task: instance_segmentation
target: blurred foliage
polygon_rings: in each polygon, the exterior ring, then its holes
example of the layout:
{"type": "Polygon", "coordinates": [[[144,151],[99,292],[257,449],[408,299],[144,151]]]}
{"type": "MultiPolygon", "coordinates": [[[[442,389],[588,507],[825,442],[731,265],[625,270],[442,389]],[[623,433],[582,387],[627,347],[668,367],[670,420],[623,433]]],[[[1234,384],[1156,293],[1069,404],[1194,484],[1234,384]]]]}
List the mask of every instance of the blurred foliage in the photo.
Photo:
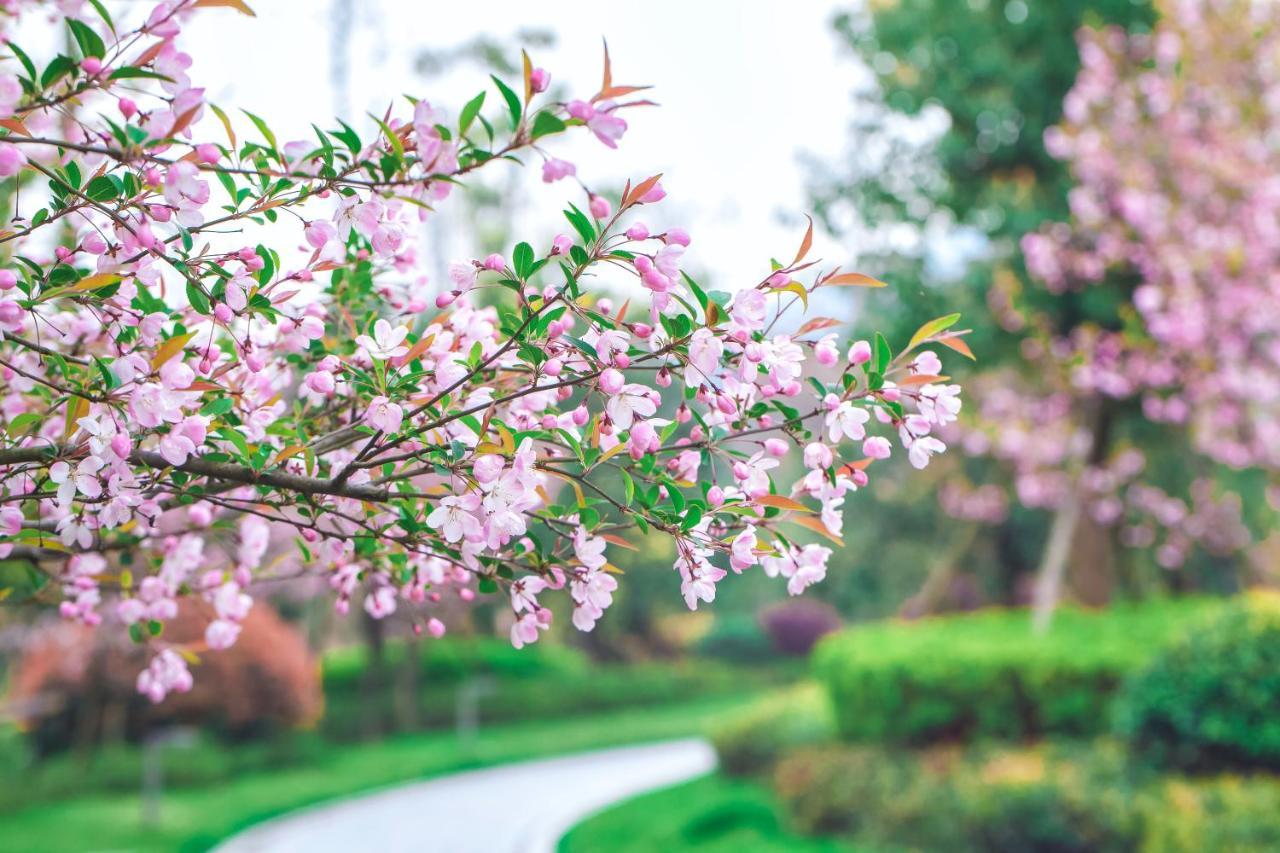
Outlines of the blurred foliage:
{"type": "Polygon", "coordinates": [[[838,629],[842,625],[839,615],[830,605],[812,598],[805,597],[786,599],[768,607],[760,613],[760,621],[777,651],[783,654],[797,656],[807,656],[822,637],[838,629]]]}
{"type": "Polygon", "coordinates": [[[756,663],[769,660],[776,655],[773,644],[762,628],[758,619],[750,614],[729,612],[723,614],[717,613],[710,629],[697,641],[696,649],[699,656],[740,663],[756,663]]]}
{"type": "MultiPolygon", "coordinates": [[[[475,693],[477,718],[485,725],[518,720],[542,720],[630,708],[655,707],[696,698],[719,697],[778,683],[792,673],[788,670],[733,666],[710,661],[690,661],[651,663],[608,663],[598,666],[562,666],[578,658],[555,653],[543,662],[558,661],[556,669],[508,670],[503,676],[485,676],[482,668],[468,679],[423,679],[410,687],[413,710],[410,721],[382,718],[378,729],[370,730],[367,707],[388,708],[407,697],[396,694],[407,688],[395,678],[370,684],[358,671],[324,672],[326,715],[319,725],[327,737],[344,740],[453,725],[464,692],[475,693]]],[[[515,654],[544,646],[540,643],[515,654]]],[[[431,671],[430,661],[422,669],[431,671]]]]}
{"type": "Polygon", "coordinates": [[[574,827],[560,842],[559,853],[637,853],[697,851],[701,853],[852,853],[863,849],[836,840],[808,838],[795,834],[787,824],[775,798],[764,784],[714,775],[647,794],[610,807],[574,827]]]}
{"type": "Polygon", "coordinates": [[[1126,778],[1121,755],[1116,750],[1069,747],[962,751],[946,749],[918,752],[868,746],[801,751],[781,762],[775,772],[775,787],[796,825],[806,832],[847,834],[863,842],[932,850],[1001,850],[1130,851],[1137,847],[1138,831],[1134,817],[1125,807],[1134,785],[1126,778]]]}
{"type": "Polygon", "coordinates": [[[1184,633],[1188,622],[1223,606],[1212,599],[1186,599],[1137,605],[1119,605],[1105,611],[1059,610],[1048,633],[1035,636],[1027,610],[989,610],[972,614],[935,617],[915,622],[889,621],[852,628],[824,640],[814,653],[815,673],[831,693],[839,734],[847,740],[916,743],[983,738],[1017,739],[1048,735],[1084,735],[1104,732],[1108,729],[1110,701],[1126,677],[1149,662],[1161,642],[1184,633]]]}
{"type": "Polygon", "coordinates": [[[1269,777],[1200,779],[1158,776],[1129,764],[1122,746],[1112,741],[1058,741],[1027,747],[943,748],[915,751],[873,746],[813,749],[796,752],[778,764],[773,783],[795,826],[807,833],[838,834],[874,848],[964,851],[1054,851],[1058,853],[1109,851],[1268,851],[1280,844],[1280,782],[1269,777]]]}
{"type": "Polygon", "coordinates": [[[836,733],[828,695],[819,684],[805,681],[778,692],[767,694],[746,708],[725,718],[712,732],[712,740],[718,753],[721,771],[733,776],[752,775],[767,772],[787,751],[833,740],[836,733]]]}
{"type": "Polygon", "coordinates": [[[1117,702],[1117,730],[1127,740],[1134,753],[1163,766],[1190,770],[1253,769],[1280,770],[1280,611],[1280,594],[1259,592],[1243,597],[1205,624],[1173,641],[1127,683],[1117,702]]]}
{"type": "MultiPolygon", "coordinates": [[[[325,707],[317,674],[318,663],[301,634],[264,602],[248,613],[236,644],[223,652],[203,655],[195,668],[198,676],[192,691],[171,696],[162,704],[153,704],[136,690],[137,673],[145,666],[146,648],[116,634],[70,623],[54,623],[28,630],[22,654],[12,668],[6,700],[25,724],[32,742],[42,754],[124,740],[136,742],[174,725],[200,725],[226,738],[238,740],[269,737],[290,729],[314,724],[325,707]]],[[[181,599],[176,616],[166,624],[165,640],[193,646],[200,642],[213,611],[197,599],[181,599]]]]}

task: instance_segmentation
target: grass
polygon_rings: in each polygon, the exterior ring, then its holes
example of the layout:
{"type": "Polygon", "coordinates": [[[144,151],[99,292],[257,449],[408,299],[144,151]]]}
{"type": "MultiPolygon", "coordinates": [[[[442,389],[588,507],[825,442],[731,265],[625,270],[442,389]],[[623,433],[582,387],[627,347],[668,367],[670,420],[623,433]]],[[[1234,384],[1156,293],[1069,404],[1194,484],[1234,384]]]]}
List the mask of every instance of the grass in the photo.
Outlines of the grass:
{"type": "Polygon", "coordinates": [[[803,837],[788,831],[783,823],[779,807],[767,786],[714,774],[696,780],[637,797],[601,812],[576,826],[559,844],[559,853],[680,853],[694,850],[705,853],[872,853],[867,848],[856,848],[837,840],[803,837]]]}
{"type": "Polygon", "coordinates": [[[744,703],[746,697],[722,697],[662,707],[606,713],[589,716],[482,728],[472,743],[460,743],[450,731],[401,736],[373,743],[334,747],[308,765],[275,772],[253,772],[216,786],[178,789],[165,795],[159,825],[147,827],[141,823],[138,792],[86,796],[0,814],[0,847],[8,853],[102,850],[159,851],[203,851],[238,830],[278,814],[315,803],[392,784],[480,766],[615,745],[706,733],[709,722],[744,703]]]}

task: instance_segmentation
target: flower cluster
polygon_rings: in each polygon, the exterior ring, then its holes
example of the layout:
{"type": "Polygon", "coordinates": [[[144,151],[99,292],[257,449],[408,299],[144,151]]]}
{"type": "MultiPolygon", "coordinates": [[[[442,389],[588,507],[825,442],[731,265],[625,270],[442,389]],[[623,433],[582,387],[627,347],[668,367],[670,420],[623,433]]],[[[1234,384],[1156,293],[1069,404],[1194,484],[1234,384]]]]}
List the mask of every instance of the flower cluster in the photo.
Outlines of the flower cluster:
{"type": "Polygon", "coordinates": [[[95,4],[57,16],[72,48],[42,65],[13,43],[22,71],[0,75],[0,165],[14,220],[0,236],[0,362],[5,428],[0,444],[0,551],[35,564],[57,581],[63,616],[94,625],[108,615],[154,651],[137,687],[154,701],[192,685],[188,662],[235,643],[258,582],[321,573],[343,613],[354,603],[376,619],[406,613],[416,629],[442,636],[446,601],[501,593],[510,599],[512,643],[531,644],[553,624],[553,596],[562,596],[577,630],[590,631],[610,606],[619,581],[606,553],[634,529],[662,531],[676,542],[678,585],[690,607],[713,600],[721,578],[757,566],[796,594],[824,577],[832,550],[813,537],[839,542],[844,501],[869,483],[868,466],[900,451],[918,469],[947,448],[936,432],[954,420],[961,405],[933,344],[967,353],[955,314],[927,324],[896,354],[883,336],[838,347],[832,319],[800,317],[817,288],[880,286],[874,279],[811,262],[812,226],[795,256],[733,294],[704,289],[681,269],[691,237],[683,228],[650,228],[639,215],[666,196],[658,176],[567,204],[562,232],[499,254],[452,261],[446,282],[427,280],[414,235],[471,173],[541,158],[544,181],[576,175],[576,167],[546,152],[557,135],[585,130],[611,149],[623,142],[637,87],[614,84],[607,52],[600,91],[562,104],[543,98],[550,76],[525,57],[522,87],[495,80],[498,110],[479,93],[455,115],[417,99],[403,118],[388,111],[369,140],[347,125],[281,143],[264,119],[250,114],[250,138],[193,83],[181,40],[201,1],[164,0],[131,29],[95,4]],[[167,643],[163,632],[183,595],[203,598],[211,615],[201,646],[167,643]],[[621,270],[634,283],[621,307],[588,287],[599,269],[621,270]],[[279,245],[243,245],[243,223],[260,225],[279,245]]]}

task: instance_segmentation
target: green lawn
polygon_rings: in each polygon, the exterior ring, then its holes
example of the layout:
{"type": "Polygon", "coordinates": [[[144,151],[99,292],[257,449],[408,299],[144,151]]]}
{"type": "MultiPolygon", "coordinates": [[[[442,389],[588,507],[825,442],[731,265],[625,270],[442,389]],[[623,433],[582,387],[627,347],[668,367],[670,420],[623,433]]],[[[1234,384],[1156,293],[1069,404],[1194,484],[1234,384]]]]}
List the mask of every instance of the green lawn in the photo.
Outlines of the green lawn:
{"type": "Polygon", "coordinates": [[[253,772],[216,786],[176,789],[165,797],[160,825],[148,828],[141,825],[139,794],[92,795],[0,814],[0,848],[9,853],[102,850],[205,850],[231,833],[266,818],[316,802],[382,786],[478,766],[614,745],[706,733],[708,723],[749,701],[749,697],[725,697],[689,703],[542,722],[493,726],[482,730],[471,745],[460,744],[449,731],[398,737],[374,743],[336,746],[312,763],[275,772],[253,772]]]}
{"type": "Polygon", "coordinates": [[[560,843],[559,853],[680,853],[697,850],[701,853],[871,853],[834,840],[808,838],[789,833],[781,822],[780,810],[770,791],[761,784],[714,775],[634,798],[595,815],[574,828],[560,843]]]}

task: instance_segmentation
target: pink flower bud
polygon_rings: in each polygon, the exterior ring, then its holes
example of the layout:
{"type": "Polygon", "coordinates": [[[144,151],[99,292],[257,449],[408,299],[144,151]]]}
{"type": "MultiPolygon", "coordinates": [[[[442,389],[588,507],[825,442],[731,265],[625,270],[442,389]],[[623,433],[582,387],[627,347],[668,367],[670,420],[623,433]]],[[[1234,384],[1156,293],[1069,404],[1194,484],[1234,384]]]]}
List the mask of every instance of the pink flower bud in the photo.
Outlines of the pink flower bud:
{"type": "Polygon", "coordinates": [[[723,490],[718,486],[711,486],[706,495],[706,499],[709,506],[713,508],[718,508],[724,504],[725,498],[723,490]]]}
{"type": "Polygon", "coordinates": [[[5,291],[13,289],[16,285],[17,281],[17,276],[12,270],[6,269],[0,269],[0,289],[5,291]]]}
{"type": "Polygon", "coordinates": [[[881,390],[881,394],[884,400],[891,402],[898,402],[901,398],[901,391],[897,386],[888,385],[881,390]]]}
{"type": "Polygon", "coordinates": [[[617,394],[621,390],[625,383],[625,378],[621,372],[613,368],[608,368],[601,375],[599,381],[599,387],[605,393],[611,395],[617,394]]]}
{"type": "Polygon", "coordinates": [[[128,98],[120,98],[117,103],[117,107],[126,120],[130,118],[137,113],[137,106],[135,102],[128,98]]]}
{"type": "Polygon", "coordinates": [[[774,272],[767,280],[767,284],[773,288],[780,288],[785,286],[791,281],[787,274],[780,272],[774,272]]]}
{"type": "Polygon", "coordinates": [[[435,302],[435,306],[439,309],[444,309],[453,303],[459,295],[459,291],[451,291],[437,295],[435,302]]]}
{"type": "Polygon", "coordinates": [[[546,91],[549,85],[551,77],[549,73],[544,68],[533,68],[530,74],[529,81],[532,92],[539,93],[546,91]]]}
{"type": "Polygon", "coordinates": [[[18,302],[10,300],[6,300],[0,303],[0,323],[11,325],[18,323],[22,319],[23,313],[22,309],[18,302]]]}
{"type": "Polygon", "coordinates": [[[630,357],[624,353],[618,352],[613,355],[613,364],[620,369],[626,369],[630,364],[630,357]]]}
{"type": "Polygon", "coordinates": [[[718,395],[716,398],[716,406],[724,415],[732,415],[736,413],[737,407],[734,401],[726,395],[718,395]]]}
{"type": "Polygon", "coordinates": [[[130,437],[124,433],[118,433],[112,437],[110,444],[112,451],[118,458],[122,459],[127,458],[131,450],[131,444],[130,437]]]}
{"type": "Polygon", "coordinates": [[[442,638],[446,633],[446,626],[440,619],[433,617],[427,621],[427,632],[434,638],[442,638]]]}
{"type": "Polygon", "coordinates": [[[548,375],[554,377],[559,376],[563,370],[563,360],[557,356],[546,361],[543,366],[543,371],[548,375]]]}
{"type": "Polygon", "coordinates": [[[221,153],[219,149],[216,145],[209,143],[203,143],[196,147],[197,156],[200,161],[207,164],[216,164],[221,158],[221,153]]]}
{"type": "Polygon", "coordinates": [[[868,341],[862,340],[854,343],[851,348],[848,354],[848,361],[854,365],[860,365],[870,361],[872,356],[871,346],[868,341]]]}
{"type": "Polygon", "coordinates": [[[866,472],[862,470],[854,470],[851,475],[851,478],[855,485],[861,488],[866,486],[869,482],[869,478],[866,472]]]}
{"type": "Polygon", "coordinates": [[[789,449],[788,444],[783,440],[776,438],[770,438],[765,441],[764,446],[767,454],[773,457],[780,458],[785,456],[789,449]]]}
{"type": "Polygon", "coordinates": [[[666,388],[672,384],[672,375],[669,369],[664,367],[659,370],[655,376],[655,382],[659,387],[666,388]]]}
{"type": "Polygon", "coordinates": [[[91,56],[83,59],[80,64],[81,69],[89,76],[97,75],[103,69],[102,61],[96,57],[91,56]]]}
{"type": "Polygon", "coordinates": [[[234,316],[232,309],[225,303],[218,303],[214,308],[214,316],[217,321],[224,324],[231,322],[234,316]]]}
{"type": "Polygon", "coordinates": [[[568,254],[573,244],[573,240],[568,235],[562,234],[558,234],[553,239],[551,253],[554,257],[568,254]]]}
{"type": "Polygon", "coordinates": [[[642,203],[655,203],[661,201],[666,195],[665,189],[658,183],[638,200],[642,203]]]}
{"type": "Polygon", "coordinates": [[[598,300],[597,304],[597,308],[600,313],[607,315],[611,314],[613,309],[613,303],[611,299],[605,297],[598,300]]]}
{"type": "Polygon", "coordinates": [[[649,235],[649,229],[642,223],[635,223],[629,228],[625,232],[626,237],[631,240],[638,241],[647,239],[649,235]]]}
{"type": "Polygon", "coordinates": [[[475,591],[468,587],[464,587],[459,590],[458,593],[460,599],[466,602],[474,601],[475,595],[475,591]]]}
{"type": "Polygon", "coordinates": [[[589,209],[592,216],[597,219],[606,219],[610,215],[612,208],[609,201],[598,195],[592,194],[589,201],[589,209]]]}
{"type": "Polygon", "coordinates": [[[690,243],[690,237],[688,233],[684,228],[676,227],[667,230],[664,236],[665,243],[676,244],[687,247],[690,243]]]}
{"type": "Polygon", "coordinates": [[[631,328],[634,335],[641,340],[647,340],[651,335],[654,329],[650,325],[643,323],[636,323],[631,328]]]}
{"type": "Polygon", "coordinates": [[[505,257],[498,253],[494,253],[485,258],[482,265],[484,269],[496,272],[500,272],[505,269],[506,265],[505,257]]]}
{"type": "Polygon", "coordinates": [[[572,420],[575,425],[580,427],[585,425],[588,421],[590,416],[588,410],[585,406],[581,405],[572,412],[572,420]]]}
{"type": "Polygon", "coordinates": [[[551,430],[556,428],[558,424],[556,416],[549,414],[545,414],[541,419],[540,424],[543,430],[551,430]]]}
{"type": "Polygon", "coordinates": [[[821,341],[816,346],[814,351],[815,357],[819,364],[829,367],[836,364],[839,357],[838,352],[833,344],[828,341],[821,341]]]}

